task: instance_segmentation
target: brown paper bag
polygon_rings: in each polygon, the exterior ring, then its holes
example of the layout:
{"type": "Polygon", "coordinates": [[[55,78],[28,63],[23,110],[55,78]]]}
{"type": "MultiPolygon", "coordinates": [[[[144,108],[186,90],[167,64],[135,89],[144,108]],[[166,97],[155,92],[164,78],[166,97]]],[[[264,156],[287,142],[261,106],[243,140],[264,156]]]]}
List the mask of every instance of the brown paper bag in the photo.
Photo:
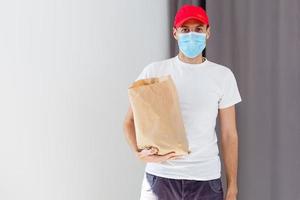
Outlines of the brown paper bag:
{"type": "Polygon", "coordinates": [[[165,75],[165,76],[142,79],[133,82],[128,89],[129,100],[133,111],[137,145],[139,149],[154,147],[158,148],[158,155],[162,155],[170,152],[175,151],[177,155],[184,155],[190,153],[188,149],[188,143],[183,121],[181,114],[177,91],[176,92],[176,87],[170,75],[165,75]]]}

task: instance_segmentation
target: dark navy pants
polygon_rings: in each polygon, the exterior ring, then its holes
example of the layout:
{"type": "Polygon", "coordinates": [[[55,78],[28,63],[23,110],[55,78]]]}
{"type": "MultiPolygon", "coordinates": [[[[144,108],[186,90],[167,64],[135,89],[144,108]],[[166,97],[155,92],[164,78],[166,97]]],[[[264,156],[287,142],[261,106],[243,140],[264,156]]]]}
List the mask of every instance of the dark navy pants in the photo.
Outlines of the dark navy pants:
{"type": "Polygon", "coordinates": [[[222,185],[221,178],[209,180],[197,180],[175,179],[167,178],[158,176],[145,172],[143,185],[141,199],[139,200],[223,200],[223,189],[222,185]]]}

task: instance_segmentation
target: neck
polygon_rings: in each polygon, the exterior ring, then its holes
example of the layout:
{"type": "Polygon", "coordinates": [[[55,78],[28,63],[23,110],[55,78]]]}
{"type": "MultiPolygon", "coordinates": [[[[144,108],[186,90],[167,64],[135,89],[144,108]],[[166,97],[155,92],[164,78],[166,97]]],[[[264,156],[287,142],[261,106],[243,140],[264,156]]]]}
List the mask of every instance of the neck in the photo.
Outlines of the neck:
{"type": "Polygon", "coordinates": [[[203,57],[201,53],[199,56],[198,56],[194,58],[190,58],[185,56],[181,51],[179,51],[178,58],[182,61],[186,63],[193,64],[199,64],[203,62],[203,57]]]}

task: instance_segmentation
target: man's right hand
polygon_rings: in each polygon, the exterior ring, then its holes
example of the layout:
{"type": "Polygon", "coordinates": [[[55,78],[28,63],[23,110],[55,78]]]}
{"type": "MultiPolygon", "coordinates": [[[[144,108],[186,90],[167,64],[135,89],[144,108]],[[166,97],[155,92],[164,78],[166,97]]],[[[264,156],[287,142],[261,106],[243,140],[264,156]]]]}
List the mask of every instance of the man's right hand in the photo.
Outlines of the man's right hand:
{"type": "Polygon", "coordinates": [[[167,160],[172,160],[176,159],[181,156],[176,156],[176,154],[175,152],[171,152],[163,155],[157,155],[158,149],[153,147],[152,147],[148,149],[143,149],[142,151],[136,152],[136,156],[141,160],[147,163],[147,162],[151,162],[160,163],[167,160]]]}

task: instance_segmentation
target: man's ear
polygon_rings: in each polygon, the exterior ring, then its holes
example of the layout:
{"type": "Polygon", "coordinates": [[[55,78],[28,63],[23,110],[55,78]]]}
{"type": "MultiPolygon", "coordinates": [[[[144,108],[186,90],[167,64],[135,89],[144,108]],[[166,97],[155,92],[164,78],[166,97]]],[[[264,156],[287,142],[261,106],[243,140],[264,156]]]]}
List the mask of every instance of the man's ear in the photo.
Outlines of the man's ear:
{"type": "Polygon", "coordinates": [[[177,40],[178,40],[176,32],[176,30],[173,26],[173,37],[177,40]]]}
{"type": "Polygon", "coordinates": [[[208,39],[210,36],[210,25],[207,29],[206,33],[207,37],[206,39],[208,39]]]}

